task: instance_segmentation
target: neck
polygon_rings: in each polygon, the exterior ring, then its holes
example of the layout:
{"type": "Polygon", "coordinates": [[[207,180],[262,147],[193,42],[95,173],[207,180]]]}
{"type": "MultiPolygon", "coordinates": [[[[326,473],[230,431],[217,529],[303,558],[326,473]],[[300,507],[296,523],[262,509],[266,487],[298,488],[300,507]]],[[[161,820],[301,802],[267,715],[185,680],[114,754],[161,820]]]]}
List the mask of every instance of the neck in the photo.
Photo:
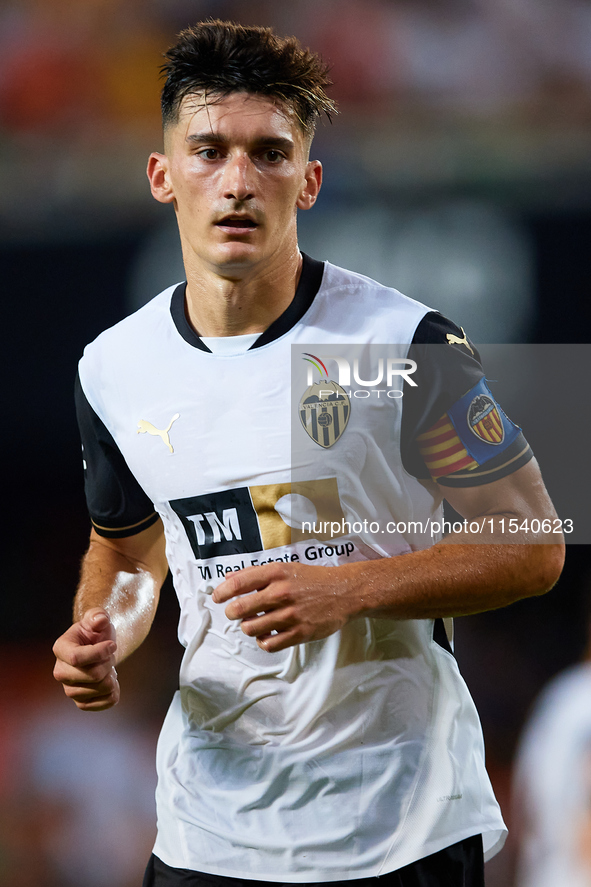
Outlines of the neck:
{"type": "Polygon", "coordinates": [[[186,312],[189,322],[198,335],[215,337],[232,336],[262,332],[278,317],[282,314],[293,300],[302,270],[302,258],[297,246],[286,259],[284,255],[280,262],[265,263],[264,269],[254,268],[240,277],[225,276],[217,270],[200,267],[187,268],[186,312]]]}

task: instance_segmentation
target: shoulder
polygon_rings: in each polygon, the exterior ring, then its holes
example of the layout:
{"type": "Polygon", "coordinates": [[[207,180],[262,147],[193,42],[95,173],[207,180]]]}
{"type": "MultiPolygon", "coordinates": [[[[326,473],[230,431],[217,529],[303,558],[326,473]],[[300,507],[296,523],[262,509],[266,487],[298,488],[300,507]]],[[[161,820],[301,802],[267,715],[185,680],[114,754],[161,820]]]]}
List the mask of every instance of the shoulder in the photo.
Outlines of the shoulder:
{"type": "Polygon", "coordinates": [[[132,360],[144,351],[151,348],[154,337],[161,335],[171,324],[170,306],[172,295],[179,284],[175,284],[162,292],[138,310],[104,331],[94,340],[86,346],[80,364],[81,370],[97,369],[101,366],[107,366],[114,361],[124,359],[132,360]]]}
{"type": "Polygon", "coordinates": [[[148,333],[159,325],[164,317],[170,314],[170,304],[172,296],[178,284],[174,284],[156,296],[138,310],[124,318],[116,324],[100,333],[92,342],[87,345],[84,351],[84,358],[116,345],[124,343],[133,343],[138,337],[148,333]]]}
{"type": "Polygon", "coordinates": [[[423,314],[431,310],[429,307],[403,294],[395,288],[387,286],[369,277],[334,265],[329,262],[324,262],[324,272],[321,290],[326,293],[340,293],[343,298],[348,294],[361,295],[378,303],[382,302],[386,306],[398,305],[406,307],[411,310],[415,310],[423,314]]]}
{"type": "Polygon", "coordinates": [[[458,325],[437,311],[429,310],[423,317],[417,327],[413,341],[413,345],[427,345],[442,344],[454,346],[462,346],[462,353],[468,353],[479,360],[478,353],[474,345],[468,337],[463,327],[458,325]]]}
{"type": "Polygon", "coordinates": [[[332,328],[334,322],[346,332],[357,333],[359,341],[377,341],[408,344],[412,338],[415,329],[423,316],[430,311],[429,307],[403,294],[396,289],[365,276],[325,262],[322,282],[315,304],[317,310],[332,317],[322,317],[328,321],[328,328],[332,328]]]}
{"type": "Polygon", "coordinates": [[[175,284],[162,292],[137,311],[101,333],[96,339],[87,345],[79,364],[79,374],[82,390],[95,411],[100,412],[100,405],[107,390],[112,393],[120,390],[122,381],[141,377],[154,362],[154,358],[165,354],[167,340],[175,339],[175,330],[170,311],[171,298],[179,284],[175,284]]]}

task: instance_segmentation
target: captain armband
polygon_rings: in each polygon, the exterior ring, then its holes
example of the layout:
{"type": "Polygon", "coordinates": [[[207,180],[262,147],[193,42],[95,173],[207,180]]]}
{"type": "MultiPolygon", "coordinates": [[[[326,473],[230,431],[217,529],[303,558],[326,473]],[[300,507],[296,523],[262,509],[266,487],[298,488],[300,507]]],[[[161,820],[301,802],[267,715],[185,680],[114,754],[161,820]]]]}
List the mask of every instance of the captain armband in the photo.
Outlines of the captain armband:
{"type": "Polygon", "coordinates": [[[419,450],[431,477],[436,481],[459,472],[468,476],[509,448],[522,432],[506,415],[494,399],[483,377],[479,382],[462,397],[433,425],[417,438],[419,450]]]}

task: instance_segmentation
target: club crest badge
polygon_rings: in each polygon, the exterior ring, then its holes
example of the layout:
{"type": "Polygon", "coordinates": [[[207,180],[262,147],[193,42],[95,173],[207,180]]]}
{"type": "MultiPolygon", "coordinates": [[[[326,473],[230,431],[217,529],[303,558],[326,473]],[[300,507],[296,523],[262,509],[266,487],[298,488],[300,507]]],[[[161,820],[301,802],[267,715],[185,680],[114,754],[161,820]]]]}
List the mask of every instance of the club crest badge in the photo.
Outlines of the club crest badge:
{"type": "Polygon", "coordinates": [[[351,407],[349,398],[343,388],[333,381],[326,379],[308,386],[302,397],[299,406],[300,419],[307,434],[318,444],[324,448],[328,448],[334,445],[344,432],[349,420],[351,407]]]}
{"type": "Polygon", "coordinates": [[[469,405],[467,413],[467,423],[473,433],[480,439],[492,445],[499,445],[503,443],[505,436],[505,432],[501,416],[493,399],[487,395],[481,394],[474,398],[469,405]]]}
{"type": "Polygon", "coordinates": [[[334,445],[340,438],[344,432],[349,420],[351,409],[351,405],[349,397],[341,386],[328,378],[328,374],[325,364],[319,359],[310,353],[303,359],[313,365],[325,378],[311,384],[304,393],[300,401],[298,410],[302,426],[311,439],[321,447],[328,448],[334,445]]]}

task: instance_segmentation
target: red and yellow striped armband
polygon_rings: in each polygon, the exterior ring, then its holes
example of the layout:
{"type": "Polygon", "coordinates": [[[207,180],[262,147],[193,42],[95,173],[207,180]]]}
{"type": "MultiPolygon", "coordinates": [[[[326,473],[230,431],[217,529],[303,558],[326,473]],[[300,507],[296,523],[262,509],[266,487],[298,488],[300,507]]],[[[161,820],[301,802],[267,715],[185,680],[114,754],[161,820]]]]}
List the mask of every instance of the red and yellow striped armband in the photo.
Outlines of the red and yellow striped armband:
{"type": "Polygon", "coordinates": [[[460,470],[471,470],[478,467],[478,463],[469,455],[448,415],[444,414],[435,424],[425,432],[417,437],[417,441],[420,453],[431,476],[434,480],[460,470]]]}

